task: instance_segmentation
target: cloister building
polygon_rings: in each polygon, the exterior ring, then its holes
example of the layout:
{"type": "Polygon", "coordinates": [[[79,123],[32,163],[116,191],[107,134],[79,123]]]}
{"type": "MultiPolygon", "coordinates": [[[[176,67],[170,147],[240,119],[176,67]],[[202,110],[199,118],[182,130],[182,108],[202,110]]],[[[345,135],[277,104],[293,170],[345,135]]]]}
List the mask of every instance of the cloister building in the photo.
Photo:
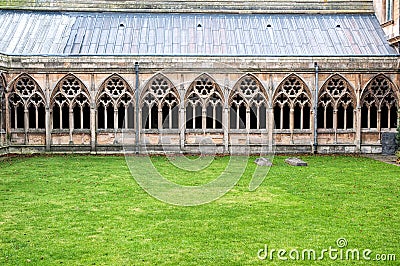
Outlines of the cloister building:
{"type": "Polygon", "coordinates": [[[220,153],[265,152],[378,153],[382,151],[381,135],[386,132],[395,132],[398,123],[400,94],[399,55],[387,40],[374,11],[372,0],[337,1],[302,1],[198,2],[108,1],[76,2],[51,1],[33,2],[25,6],[4,5],[0,11],[0,44],[1,144],[3,152],[78,152],[109,153],[120,152],[127,147],[137,151],[198,153],[203,149],[220,153]]]}

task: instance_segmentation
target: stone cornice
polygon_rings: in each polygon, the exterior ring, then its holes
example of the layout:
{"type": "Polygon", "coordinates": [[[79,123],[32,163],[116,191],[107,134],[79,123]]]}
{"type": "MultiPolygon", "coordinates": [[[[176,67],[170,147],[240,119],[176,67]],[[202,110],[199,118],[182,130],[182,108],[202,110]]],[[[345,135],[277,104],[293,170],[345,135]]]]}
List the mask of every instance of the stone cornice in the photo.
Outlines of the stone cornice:
{"type": "Polygon", "coordinates": [[[179,56],[72,56],[65,57],[39,56],[9,56],[0,54],[0,69],[7,72],[64,73],[72,72],[79,73],[104,73],[117,72],[121,73],[134,72],[134,63],[138,62],[142,73],[154,73],[158,71],[169,72],[218,72],[222,73],[253,72],[264,73],[281,72],[307,72],[314,71],[314,62],[318,63],[320,72],[345,72],[349,73],[380,72],[389,72],[398,73],[400,65],[400,55],[390,56],[320,56],[284,57],[280,56],[274,57],[269,56],[267,57],[229,57],[187,56],[183,57],[179,56]]]}

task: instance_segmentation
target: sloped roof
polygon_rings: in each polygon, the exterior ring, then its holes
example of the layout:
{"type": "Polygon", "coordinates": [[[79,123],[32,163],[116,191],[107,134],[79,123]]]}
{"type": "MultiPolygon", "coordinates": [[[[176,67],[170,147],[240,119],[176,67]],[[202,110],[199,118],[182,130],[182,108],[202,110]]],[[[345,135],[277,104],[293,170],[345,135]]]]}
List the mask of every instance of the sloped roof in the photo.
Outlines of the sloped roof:
{"type": "Polygon", "coordinates": [[[389,45],[375,16],[371,14],[302,15],[290,14],[197,14],[149,13],[95,13],[89,12],[79,13],[0,10],[0,53],[11,55],[57,55],[61,56],[78,55],[144,55],[213,56],[286,56],[321,55],[325,56],[348,55],[384,55],[397,54],[389,45]]]}

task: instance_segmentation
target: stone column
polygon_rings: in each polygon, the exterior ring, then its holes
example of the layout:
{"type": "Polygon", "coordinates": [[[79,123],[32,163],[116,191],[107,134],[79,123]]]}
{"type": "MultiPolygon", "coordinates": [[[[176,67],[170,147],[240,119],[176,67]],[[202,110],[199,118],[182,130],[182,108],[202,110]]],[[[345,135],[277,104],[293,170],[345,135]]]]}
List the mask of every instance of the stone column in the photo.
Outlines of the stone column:
{"type": "Polygon", "coordinates": [[[229,117],[228,108],[226,105],[223,110],[222,122],[223,130],[224,130],[223,135],[224,153],[229,153],[229,128],[228,121],[229,117]]]}
{"type": "Polygon", "coordinates": [[[94,152],[96,151],[96,142],[97,144],[96,137],[96,110],[94,104],[92,104],[90,110],[90,125],[91,139],[90,143],[91,147],[91,151],[94,152]]]}
{"type": "Polygon", "coordinates": [[[69,111],[69,129],[70,139],[69,144],[73,144],[73,135],[74,121],[73,114],[73,110],[70,106],[69,111]]]}
{"type": "MultiPolygon", "coordinates": [[[[377,123],[378,139],[378,143],[381,144],[381,109],[378,109],[377,112],[377,123]]],[[[390,112],[390,108],[388,111],[390,112]]]]}
{"type": "Polygon", "coordinates": [[[268,152],[271,153],[273,152],[274,138],[273,140],[274,124],[274,117],[273,108],[269,107],[267,110],[268,124],[267,123],[268,137],[268,143],[269,147],[268,148],[268,152]]]}
{"type": "Polygon", "coordinates": [[[180,136],[180,148],[181,152],[184,151],[185,145],[185,129],[186,125],[185,120],[185,109],[183,103],[182,103],[179,110],[179,120],[180,136]]]}
{"type": "Polygon", "coordinates": [[[356,133],[355,143],[356,147],[356,151],[357,153],[361,152],[361,115],[361,108],[362,107],[358,106],[357,107],[354,111],[354,115],[355,121],[354,121],[356,133]]]}
{"type": "Polygon", "coordinates": [[[51,117],[50,108],[46,106],[45,112],[46,110],[45,117],[45,132],[46,136],[45,139],[46,147],[46,151],[50,151],[51,147],[51,127],[52,129],[51,121],[51,117]]]}
{"type": "Polygon", "coordinates": [[[24,144],[27,145],[28,143],[28,133],[29,123],[28,125],[29,121],[29,115],[28,110],[25,106],[24,111],[24,144]]]}
{"type": "Polygon", "coordinates": [[[10,144],[9,141],[11,140],[11,121],[10,108],[8,98],[6,93],[5,102],[5,123],[6,143],[4,144],[8,145],[10,144]],[[9,135],[10,137],[8,137],[9,135]]]}
{"type": "Polygon", "coordinates": [[[294,143],[293,139],[294,125],[294,108],[291,107],[290,110],[290,144],[293,144],[294,143]]]}
{"type": "Polygon", "coordinates": [[[335,109],[333,112],[333,120],[334,136],[334,144],[337,144],[337,112],[339,112],[335,109]]]}

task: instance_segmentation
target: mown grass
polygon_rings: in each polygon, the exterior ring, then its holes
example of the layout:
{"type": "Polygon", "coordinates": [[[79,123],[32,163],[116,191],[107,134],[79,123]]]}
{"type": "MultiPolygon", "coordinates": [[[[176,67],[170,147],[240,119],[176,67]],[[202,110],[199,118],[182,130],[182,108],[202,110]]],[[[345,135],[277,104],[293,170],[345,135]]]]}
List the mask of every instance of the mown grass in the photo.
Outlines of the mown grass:
{"type": "MultiPolygon", "coordinates": [[[[27,264],[53,265],[62,263],[69,265],[179,265],[249,265],[282,264],[278,259],[262,261],[257,258],[257,252],[267,244],[270,249],[318,249],[337,248],[335,241],[343,236],[348,242],[348,248],[371,249],[373,259],[376,253],[397,254],[397,262],[386,262],[385,265],[395,265],[400,259],[400,204],[399,167],[360,157],[328,156],[307,156],[302,158],[309,163],[308,167],[296,168],[283,163],[284,157],[275,157],[274,165],[262,185],[254,193],[247,190],[255,166],[250,158],[246,171],[236,186],[223,197],[211,203],[193,207],[172,206],[154,199],[140,188],[130,174],[123,157],[81,156],[39,157],[6,159],[0,162],[0,264],[16,265],[27,264]]],[[[171,165],[166,157],[153,157],[152,161],[161,172],[172,181],[188,185],[202,184],[215,178],[228,162],[228,157],[217,157],[208,168],[196,173],[179,170],[171,165]]],[[[284,264],[319,264],[332,265],[333,261],[326,256],[323,261],[288,261],[284,264]]],[[[360,260],[356,264],[369,264],[373,262],[360,260]]],[[[344,261],[340,263],[352,265],[354,261],[344,261]]]]}

